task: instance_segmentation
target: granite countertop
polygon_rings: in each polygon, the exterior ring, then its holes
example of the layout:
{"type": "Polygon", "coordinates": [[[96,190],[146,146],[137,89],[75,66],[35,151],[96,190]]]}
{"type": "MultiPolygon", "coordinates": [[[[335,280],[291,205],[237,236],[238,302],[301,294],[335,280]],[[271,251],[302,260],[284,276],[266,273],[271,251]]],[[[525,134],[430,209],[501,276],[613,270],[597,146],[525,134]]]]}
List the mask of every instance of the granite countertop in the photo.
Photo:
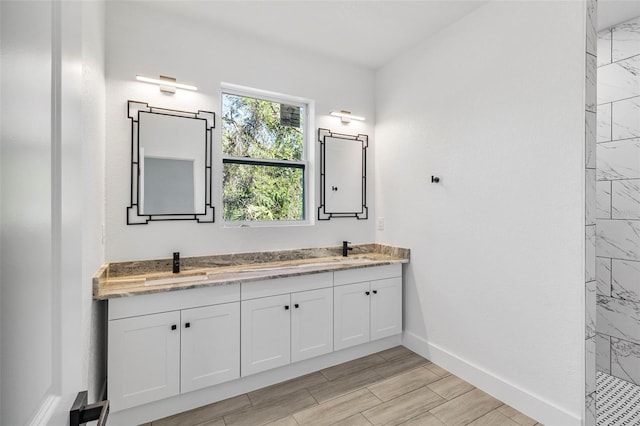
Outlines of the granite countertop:
{"type": "Polygon", "coordinates": [[[335,247],[244,253],[181,258],[181,273],[172,274],[172,258],[164,259],[105,263],[93,277],[93,297],[98,300],[187,289],[208,286],[224,285],[334,271],[409,262],[409,250],[380,244],[353,245],[348,257],[342,257],[342,247],[335,247]]]}

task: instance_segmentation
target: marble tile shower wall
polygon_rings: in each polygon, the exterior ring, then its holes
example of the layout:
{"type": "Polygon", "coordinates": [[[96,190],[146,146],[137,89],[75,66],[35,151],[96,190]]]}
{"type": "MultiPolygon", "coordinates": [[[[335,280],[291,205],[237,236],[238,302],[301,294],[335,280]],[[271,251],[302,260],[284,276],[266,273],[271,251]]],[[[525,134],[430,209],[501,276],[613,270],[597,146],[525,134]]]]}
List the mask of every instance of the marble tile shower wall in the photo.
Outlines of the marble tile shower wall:
{"type": "Polygon", "coordinates": [[[597,52],[596,15],[597,5],[596,0],[586,0],[586,11],[585,96],[585,238],[585,403],[584,426],[596,426],[596,279],[596,145],[596,98],[597,52]]]}
{"type": "Polygon", "coordinates": [[[597,229],[596,247],[597,311],[596,357],[597,369],[633,383],[640,384],[640,17],[598,33],[597,70],[597,157],[596,207],[597,229]]]}

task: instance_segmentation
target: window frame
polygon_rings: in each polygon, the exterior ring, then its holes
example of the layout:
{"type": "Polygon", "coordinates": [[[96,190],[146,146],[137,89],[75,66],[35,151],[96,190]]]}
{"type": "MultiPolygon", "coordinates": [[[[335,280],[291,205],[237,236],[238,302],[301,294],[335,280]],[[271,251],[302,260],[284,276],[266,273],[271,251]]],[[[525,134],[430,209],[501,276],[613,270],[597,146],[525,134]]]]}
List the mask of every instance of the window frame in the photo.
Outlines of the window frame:
{"type": "Polygon", "coordinates": [[[223,227],[233,228],[244,227],[260,227],[307,226],[315,224],[315,215],[310,213],[315,209],[315,172],[314,168],[315,162],[315,149],[314,140],[311,129],[314,129],[315,104],[313,100],[284,94],[222,82],[220,91],[221,121],[225,119],[222,107],[224,94],[246,97],[296,106],[304,108],[302,131],[303,135],[302,160],[286,160],[231,156],[223,153],[222,144],[223,124],[220,125],[220,176],[219,183],[221,214],[221,220],[223,227]],[[225,164],[234,164],[260,166],[289,167],[303,170],[303,220],[293,220],[251,221],[252,220],[230,221],[225,219],[224,208],[224,182],[222,177],[225,164]]]}

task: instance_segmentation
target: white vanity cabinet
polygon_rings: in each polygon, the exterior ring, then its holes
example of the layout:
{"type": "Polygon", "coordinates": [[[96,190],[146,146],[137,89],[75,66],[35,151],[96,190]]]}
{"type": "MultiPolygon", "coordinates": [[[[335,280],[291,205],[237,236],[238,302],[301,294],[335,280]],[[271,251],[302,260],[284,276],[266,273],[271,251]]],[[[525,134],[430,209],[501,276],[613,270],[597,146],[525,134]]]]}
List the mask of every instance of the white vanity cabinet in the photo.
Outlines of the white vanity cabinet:
{"type": "Polygon", "coordinates": [[[179,329],[180,311],[175,311],[120,319],[109,321],[108,396],[114,409],[122,409],[175,395],[180,392],[180,333],[179,329]]]}
{"type": "Polygon", "coordinates": [[[334,348],[337,350],[368,342],[370,339],[370,298],[367,293],[371,290],[369,282],[362,282],[338,287],[334,288],[334,348]]]}
{"type": "MultiPolygon", "coordinates": [[[[305,274],[288,277],[156,293],[110,299],[108,310],[108,397],[113,413],[179,395],[182,401],[192,400],[183,394],[237,379],[242,380],[228,385],[230,389],[251,388],[256,379],[260,383],[268,376],[248,378],[243,384],[244,377],[305,360],[311,366],[325,365],[322,356],[343,349],[402,333],[402,264],[389,265],[305,274]]],[[[193,392],[193,401],[203,396],[193,392]]]]}
{"type": "Polygon", "coordinates": [[[178,292],[172,292],[113,299],[109,304],[108,339],[108,397],[114,411],[124,409],[239,378],[240,328],[239,284],[178,292]]]}
{"type": "Polygon", "coordinates": [[[290,295],[287,294],[242,301],[241,316],[241,367],[242,377],[290,363],[290,295]]]}
{"type": "Polygon", "coordinates": [[[402,329],[402,275],[401,265],[388,265],[383,267],[339,271],[334,274],[334,349],[338,350],[401,333],[402,329]]]}
{"type": "Polygon", "coordinates": [[[370,340],[375,340],[398,334],[402,332],[402,277],[394,277],[392,278],[371,281],[370,318],[370,340]]]}
{"type": "Polygon", "coordinates": [[[243,284],[241,308],[241,368],[242,376],[246,376],[301,360],[331,352],[333,350],[332,313],[333,278],[331,273],[324,273],[243,284]]]}
{"type": "Polygon", "coordinates": [[[239,366],[240,348],[240,302],[229,303],[190,309],[181,311],[181,384],[180,389],[183,393],[210,386],[238,378],[240,374],[239,366]]]}
{"type": "Polygon", "coordinates": [[[333,287],[302,292],[292,293],[291,298],[292,307],[291,314],[291,361],[296,362],[332,352],[333,348],[333,287]]]}

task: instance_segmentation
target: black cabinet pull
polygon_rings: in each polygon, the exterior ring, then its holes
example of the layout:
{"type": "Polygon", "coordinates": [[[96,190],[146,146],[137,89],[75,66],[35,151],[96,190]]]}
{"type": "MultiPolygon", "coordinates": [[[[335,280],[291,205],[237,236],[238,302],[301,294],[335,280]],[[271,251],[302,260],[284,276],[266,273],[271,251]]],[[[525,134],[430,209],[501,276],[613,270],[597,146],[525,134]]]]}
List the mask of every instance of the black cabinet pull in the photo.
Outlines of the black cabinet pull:
{"type": "Polygon", "coordinates": [[[299,304],[294,304],[294,308],[297,308],[295,309],[299,308],[299,304]]]}
{"type": "Polygon", "coordinates": [[[289,308],[289,305],[285,305],[284,308],[285,310],[289,310],[290,306],[289,308]]]}
{"type": "Polygon", "coordinates": [[[367,296],[371,294],[369,293],[371,292],[367,291],[365,293],[367,296]]]}
{"type": "Polygon", "coordinates": [[[377,294],[377,290],[373,290],[373,294],[377,294]]]}
{"type": "Polygon", "coordinates": [[[185,324],[185,328],[190,328],[190,322],[186,322],[185,324]]]}
{"type": "Polygon", "coordinates": [[[177,325],[173,324],[172,326],[171,324],[171,330],[175,330],[177,329],[177,325]]]}

